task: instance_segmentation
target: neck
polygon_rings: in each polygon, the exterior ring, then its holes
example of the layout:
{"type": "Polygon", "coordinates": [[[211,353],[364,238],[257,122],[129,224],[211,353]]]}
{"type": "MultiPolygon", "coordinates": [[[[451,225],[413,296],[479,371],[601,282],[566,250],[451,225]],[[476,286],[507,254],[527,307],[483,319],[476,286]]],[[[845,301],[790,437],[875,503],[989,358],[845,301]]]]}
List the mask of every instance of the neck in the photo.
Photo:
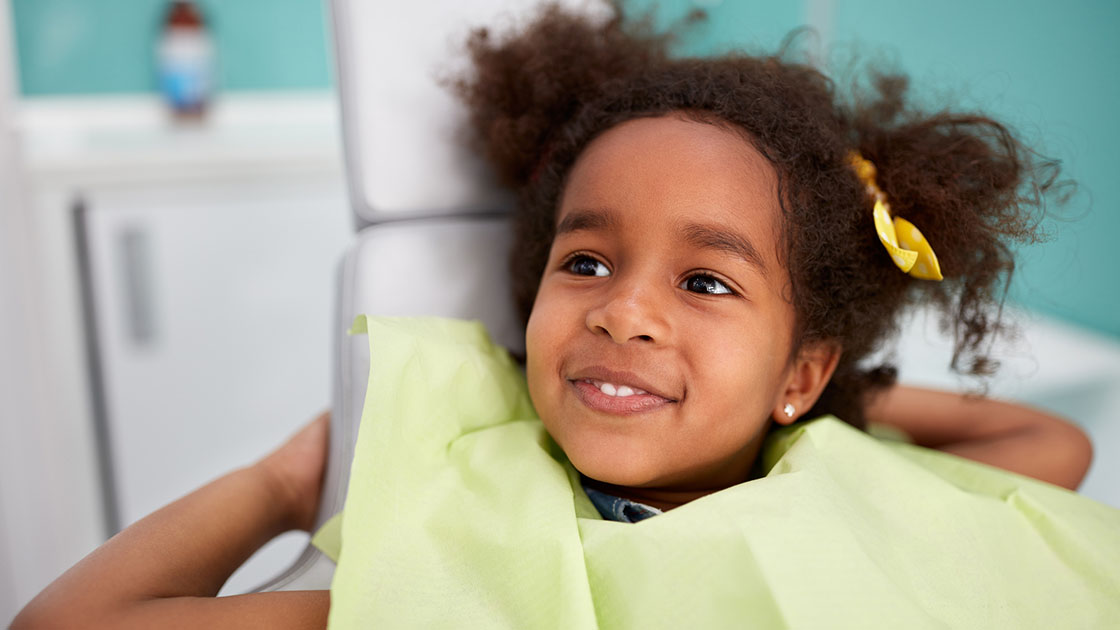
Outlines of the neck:
{"type": "Polygon", "coordinates": [[[643,486],[621,486],[583,476],[583,482],[587,486],[605,493],[641,503],[666,511],[670,510],[707,495],[747,481],[757,476],[755,465],[765,432],[763,432],[748,444],[744,452],[744,458],[722,470],[710,470],[699,476],[707,480],[707,483],[674,484],[643,486]]]}
{"type": "Polygon", "coordinates": [[[680,490],[668,488],[636,488],[605,483],[584,476],[585,485],[610,495],[623,498],[657,508],[663,511],[667,511],[711,493],[720,490],[717,488],[702,490],[680,490]]]}

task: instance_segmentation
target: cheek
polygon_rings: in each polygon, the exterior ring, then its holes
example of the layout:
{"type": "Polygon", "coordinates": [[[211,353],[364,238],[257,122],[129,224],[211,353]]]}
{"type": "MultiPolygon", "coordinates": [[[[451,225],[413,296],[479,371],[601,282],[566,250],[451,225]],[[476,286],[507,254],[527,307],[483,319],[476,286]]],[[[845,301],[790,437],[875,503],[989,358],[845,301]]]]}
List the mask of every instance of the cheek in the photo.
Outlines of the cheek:
{"type": "Polygon", "coordinates": [[[704,381],[711,394],[704,397],[703,411],[718,428],[718,432],[726,438],[739,437],[747,425],[752,425],[765,414],[773,388],[770,376],[757,362],[757,357],[753,351],[725,347],[718,360],[713,360],[706,370],[704,381]]]}
{"type": "Polygon", "coordinates": [[[527,367],[537,364],[545,357],[549,356],[550,345],[554,342],[555,328],[556,323],[549,308],[547,296],[541,294],[535,302],[526,325],[526,335],[525,339],[527,367]]]}
{"type": "Polygon", "coordinates": [[[559,357],[558,345],[562,343],[563,331],[561,314],[556,311],[547,291],[542,287],[535,302],[526,326],[526,376],[529,387],[530,396],[541,415],[547,415],[548,409],[547,385],[549,381],[548,377],[557,371],[557,367],[550,362],[559,357]]]}
{"type": "Polygon", "coordinates": [[[767,417],[771,408],[783,389],[788,360],[788,335],[781,326],[785,322],[763,317],[756,326],[741,327],[722,336],[723,342],[709,349],[703,362],[706,379],[718,392],[720,413],[756,420],[767,417]]]}
{"type": "Polygon", "coordinates": [[[579,322],[571,299],[546,278],[540,286],[526,325],[526,346],[527,358],[541,360],[555,355],[554,351],[563,345],[565,337],[571,334],[574,325],[579,322]]]}
{"type": "Polygon", "coordinates": [[[540,349],[527,340],[525,372],[530,398],[539,415],[544,416],[547,411],[547,400],[543,393],[544,380],[543,376],[547,371],[538,358],[541,354],[540,349]]]}

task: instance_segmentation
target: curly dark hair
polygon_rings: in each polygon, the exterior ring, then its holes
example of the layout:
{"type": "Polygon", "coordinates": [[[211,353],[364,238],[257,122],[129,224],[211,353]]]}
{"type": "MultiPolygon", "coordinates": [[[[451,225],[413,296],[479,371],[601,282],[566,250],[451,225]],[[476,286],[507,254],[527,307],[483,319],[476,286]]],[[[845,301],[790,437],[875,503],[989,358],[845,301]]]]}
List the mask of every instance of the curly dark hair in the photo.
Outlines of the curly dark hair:
{"type": "Polygon", "coordinates": [[[674,58],[670,53],[673,35],[655,32],[649,19],[629,22],[616,4],[606,19],[573,14],[550,4],[524,29],[498,38],[485,29],[475,31],[468,42],[474,72],[456,82],[483,151],[502,182],[518,193],[512,268],[515,298],[523,316],[528,318],[554,234],[555,214],[568,174],[580,153],[600,134],[623,121],[672,113],[741,130],[778,173],[783,232],[778,252],[790,274],[789,297],[795,309],[794,346],[821,340],[840,344],[842,356],[830,383],[807,417],[830,413],[861,428],[869,395],[893,383],[897,370],[889,364],[866,365],[867,359],[897,332],[899,315],[911,304],[935,301],[956,340],[952,366],[958,372],[979,375],[991,372],[988,338],[1004,329],[1000,313],[1014,263],[1010,243],[1037,240],[1044,195],[1057,185],[1057,166],[1024,146],[1007,127],[983,115],[921,111],[906,100],[907,78],[896,74],[876,74],[864,94],[842,99],[832,81],[813,67],[775,56],[732,53],[716,58],[674,58]],[[897,270],[875,235],[869,195],[848,161],[853,149],[873,162],[894,214],[915,222],[935,247],[945,282],[919,281],[897,270]]]}

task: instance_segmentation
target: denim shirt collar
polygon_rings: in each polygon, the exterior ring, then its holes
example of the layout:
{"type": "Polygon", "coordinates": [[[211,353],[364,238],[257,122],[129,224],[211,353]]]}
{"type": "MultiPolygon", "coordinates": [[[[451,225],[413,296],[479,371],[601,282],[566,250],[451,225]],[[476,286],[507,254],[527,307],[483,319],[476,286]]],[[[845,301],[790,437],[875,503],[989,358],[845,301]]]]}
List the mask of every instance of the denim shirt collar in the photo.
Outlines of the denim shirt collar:
{"type": "Polygon", "coordinates": [[[585,485],[582,487],[600,514],[604,519],[621,522],[634,523],[662,513],[660,509],[644,504],[608,494],[585,485]]]}

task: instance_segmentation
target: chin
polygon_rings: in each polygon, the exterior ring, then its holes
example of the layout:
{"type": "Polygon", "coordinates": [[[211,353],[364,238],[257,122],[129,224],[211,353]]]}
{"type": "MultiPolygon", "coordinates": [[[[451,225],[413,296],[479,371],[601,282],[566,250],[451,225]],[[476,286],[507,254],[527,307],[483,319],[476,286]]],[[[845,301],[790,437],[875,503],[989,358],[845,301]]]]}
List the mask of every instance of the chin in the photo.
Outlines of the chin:
{"type": "Polygon", "coordinates": [[[573,422],[570,415],[567,422],[550,422],[548,417],[542,417],[546,429],[561,448],[574,467],[583,475],[600,482],[618,486],[635,487],[650,487],[665,480],[665,459],[659,455],[660,445],[640,431],[626,430],[620,432],[618,427],[605,426],[599,422],[573,422]]]}
{"type": "Polygon", "coordinates": [[[592,454],[568,453],[569,460],[578,471],[585,476],[602,483],[618,486],[638,488],[651,486],[655,484],[659,476],[656,470],[647,462],[634,461],[624,453],[602,454],[592,454]]]}

